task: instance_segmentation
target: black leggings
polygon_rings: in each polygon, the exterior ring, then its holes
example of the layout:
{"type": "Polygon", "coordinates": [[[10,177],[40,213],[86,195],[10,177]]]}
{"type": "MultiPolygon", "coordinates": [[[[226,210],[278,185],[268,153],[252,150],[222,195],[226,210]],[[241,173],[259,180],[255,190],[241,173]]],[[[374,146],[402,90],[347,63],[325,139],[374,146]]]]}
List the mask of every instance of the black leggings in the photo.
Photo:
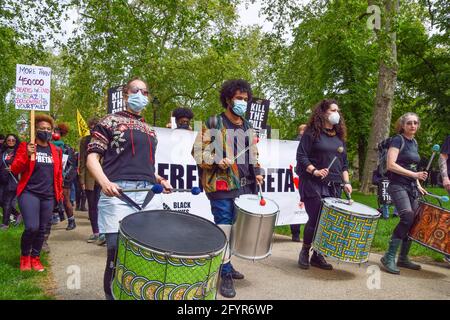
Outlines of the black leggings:
{"type": "Polygon", "coordinates": [[[392,238],[406,240],[408,233],[414,222],[415,218],[415,214],[419,206],[418,199],[419,196],[417,188],[408,187],[400,184],[390,183],[388,190],[390,196],[400,217],[400,220],[393,232],[392,238]]]}
{"type": "Polygon", "coordinates": [[[19,198],[19,206],[22,214],[25,227],[21,240],[21,252],[22,256],[39,256],[40,254],[45,237],[45,231],[48,223],[51,218],[54,205],[54,199],[43,199],[34,194],[27,192],[23,192],[19,198]]]}
{"type": "Polygon", "coordinates": [[[115,259],[117,251],[117,247],[118,233],[105,233],[107,249],[107,260],[105,268],[104,277],[104,291],[107,299],[112,299],[112,289],[111,287],[114,274],[114,267],[115,259]]]}
{"type": "Polygon", "coordinates": [[[91,224],[92,230],[94,234],[98,234],[99,232],[98,221],[98,205],[100,194],[100,187],[97,185],[95,185],[94,190],[85,190],[85,192],[88,204],[88,209],[89,219],[91,224]]]}
{"type": "Polygon", "coordinates": [[[11,213],[15,215],[16,216],[18,215],[16,209],[15,211],[16,197],[16,191],[9,191],[5,189],[3,192],[3,199],[2,203],[3,215],[3,224],[5,225],[9,225],[9,222],[11,213]]]}
{"type": "Polygon", "coordinates": [[[308,217],[308,220],[305,226],[303,237],[303,241],[304,245],[311,245],[313,240],[314,235],[320,214],[321,206],[322,205],[320,197],[316,197],[312,198],[306,198],[303,200],[308,217]]]}

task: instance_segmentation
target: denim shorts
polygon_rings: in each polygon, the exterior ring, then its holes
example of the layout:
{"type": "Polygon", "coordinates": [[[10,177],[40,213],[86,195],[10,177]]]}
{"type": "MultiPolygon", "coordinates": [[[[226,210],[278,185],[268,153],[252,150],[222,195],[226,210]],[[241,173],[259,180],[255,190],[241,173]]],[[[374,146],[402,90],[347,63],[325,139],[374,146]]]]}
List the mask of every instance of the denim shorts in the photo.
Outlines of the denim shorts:
{"type": "MultiPolygon", "coordinates": [[[[108,197],[101,191],[98,206],[98,214],[99,233],[117,233],[119,229],[119,224],[122,219],[129,215],[138,211],[137,209],[129,205],[116,197],[108,197]]],[[[130,181],[121,180],[113,182],[123,189],[136,189],[151,188],[152,185],[146,181],[130,181]]],[[[152,200],[143,210],[162,210],[163,208],[161,194],[155,194],[152,200]]],[[[125,194],[141,206],[145,199],[147,192],[128,192],[125,194]]]]}

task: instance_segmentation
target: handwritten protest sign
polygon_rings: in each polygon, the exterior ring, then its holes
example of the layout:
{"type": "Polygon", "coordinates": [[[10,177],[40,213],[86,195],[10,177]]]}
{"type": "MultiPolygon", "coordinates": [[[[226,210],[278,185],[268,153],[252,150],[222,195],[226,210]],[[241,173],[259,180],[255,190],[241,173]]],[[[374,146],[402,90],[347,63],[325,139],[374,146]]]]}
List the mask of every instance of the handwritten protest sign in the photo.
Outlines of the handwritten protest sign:
{"type": "Polygon", "coordinates": [[[47,67],[23,65],[19,64],[16,67],[16,77],[15,100],[15,109],[27,110],[50,111],[50,99],[51,77],[51,69],[47,67]]]}

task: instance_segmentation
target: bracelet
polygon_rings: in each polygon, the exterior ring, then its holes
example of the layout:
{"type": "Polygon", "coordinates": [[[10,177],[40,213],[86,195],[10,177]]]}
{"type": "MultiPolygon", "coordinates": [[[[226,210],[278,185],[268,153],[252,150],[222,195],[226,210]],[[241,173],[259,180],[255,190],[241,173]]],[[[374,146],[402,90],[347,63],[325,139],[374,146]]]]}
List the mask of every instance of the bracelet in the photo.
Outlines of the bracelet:
{"type": "Polygon", "coordinates": [[[351,185],[352,184],[348,181],[344,181],[344,185],[348,185],[347,184],[351,185]]]}
{"type": "Polygon", "coordinates": [[[311,175],[315,176],[314,175],[314,172],[318,170],[315,168],[314,168],[311,173],[311,175]]]}

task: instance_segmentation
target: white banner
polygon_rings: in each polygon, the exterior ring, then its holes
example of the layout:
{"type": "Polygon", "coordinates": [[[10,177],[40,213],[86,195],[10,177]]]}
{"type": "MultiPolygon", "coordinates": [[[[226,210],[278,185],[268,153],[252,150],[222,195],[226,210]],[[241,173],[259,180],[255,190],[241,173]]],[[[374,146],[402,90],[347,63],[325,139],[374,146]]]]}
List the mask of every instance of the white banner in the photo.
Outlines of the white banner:
{"type": "Polygon", "coordinates": [[[16,77],[15,100],[15,109],[27,110],[50,111],[50,99],[51,77],[51,68],[45,67],[24,65],[16,64],[16,77]]]}
{"type": "MultiPolygon", "coordinates": [[[[295,167],[296,163],[296,153],[298,142],[281,140],[262,139],[258,144],[261,166],[265,171],[265,182],[263,186],[263,196],[276,202],[281,210],[276,225],[301,224],[307,223],[307,216],[305,210],[299,208],[300,197],[294,183],[294,177],[290,166],[295,167]]],[[[156,128],[158,139],[156,158],[158,174],[168,179],[174,188],[184,188],[188,189],[199,186],[199,180],[196,163],[191,154],[192,148],[197,132],[182,130],[173,130],[162,128],[156,128]]],[[[209,201],[204,193],[195,196],[187,192],[177,192],[163,195],[163,201],[170,209],[197,215],[213,221],[209,201]]]]}

